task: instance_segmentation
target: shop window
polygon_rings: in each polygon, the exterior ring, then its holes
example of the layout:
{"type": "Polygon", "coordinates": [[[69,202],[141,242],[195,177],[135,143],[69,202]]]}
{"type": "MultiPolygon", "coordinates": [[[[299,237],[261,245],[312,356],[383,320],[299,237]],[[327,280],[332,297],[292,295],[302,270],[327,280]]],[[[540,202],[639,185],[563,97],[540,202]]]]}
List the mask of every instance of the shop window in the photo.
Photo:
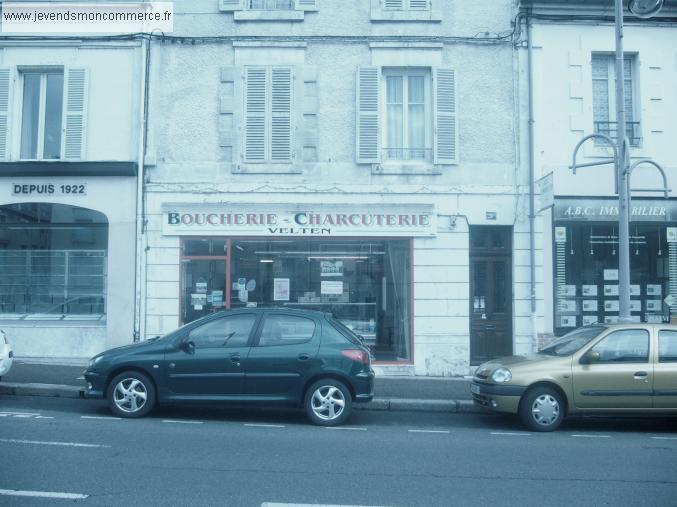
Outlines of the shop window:
{"type": "MultiPolygon", "coordinates": [[[[575,223],[555,222],[554,265],[555,333],[560,336],[579,326],[600,323],[617,323],[619,314],[618,249],[618,226],[612,223],[575,223]]],[[[635,322],[659,323],[667,319],[667,306],[662,303],[667,294],[670,277],[670,259],[665,226],[644,223],[632,225],[630,232],[630,272],[631,319],[635,322]]]]}
{"type": "Polygon", "coordinates": [[[62,320],[77,319],[100,320],[106,315],[105,298],[107,280],[107,258],[108,224],[105,216],[99,212],[83,208],[59,204],[35,203],[0,205],[0,315],[4,318],[25,320],[38,319],[57,319],[62,320]]]}
{"type": "Polygon", "coordinates": [[[258,345],[262,347],[292,345],[305,343],[310,341],[313,337],[315,330],[315,323],[310,319],[288,315],[268,315],[265,319],[258,345]]]}
{"type": "MultiPolygon", "coordinates": [[[[605,134],[615,140],[618,138],[618,121],[616,117],[615,64],[615,55],[593,53],[592,58],[593,115],[595,133],[605,134]]],[[[640,123],[636,111],[635,57],[627,54],[624,59],[624,100],[626,127],[626,134],[631,146],[639,146],[641,139],[640,123]]],[[[606,143],[602,140],[595,140],[596,144],[601,145],[606,143]]]]}

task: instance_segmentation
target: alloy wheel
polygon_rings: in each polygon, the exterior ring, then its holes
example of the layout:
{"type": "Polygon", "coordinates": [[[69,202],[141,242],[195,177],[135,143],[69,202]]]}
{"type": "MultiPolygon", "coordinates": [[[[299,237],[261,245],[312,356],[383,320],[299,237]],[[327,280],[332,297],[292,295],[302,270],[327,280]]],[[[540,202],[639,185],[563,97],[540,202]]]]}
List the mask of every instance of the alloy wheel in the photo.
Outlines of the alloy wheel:
{"type": "Polygon", "coordinates": [[[345,408],[346,401],[343,392],[335,386],[328,385],[317,388],[314,392],[311,399],[311,406],[315,415],[322,420],[329,421],[333,420],[341,416],[345,408]]]}
{"type": "Polygon", "coordinates": [[[126,378],[121,380],[117,383],[113,392],[114,404],[122,411],[128,413],[134,413],[142,410],[146,403],[148,396],[148,392],[146,387],[142,381],[136,378],[126,378]]]}

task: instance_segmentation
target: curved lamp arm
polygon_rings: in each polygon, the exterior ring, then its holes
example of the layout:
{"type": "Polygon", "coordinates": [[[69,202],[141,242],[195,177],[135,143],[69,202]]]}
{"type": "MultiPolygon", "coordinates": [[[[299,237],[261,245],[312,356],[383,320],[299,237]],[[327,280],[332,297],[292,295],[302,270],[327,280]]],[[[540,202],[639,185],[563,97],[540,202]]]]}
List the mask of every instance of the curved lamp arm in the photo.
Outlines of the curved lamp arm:
{"type": "Polygon", "coordinates": [[[614,163],[615,164],[618,157],[616,142],[610,137],[604,134],[594,133],[596,134],[591,134],[584,137],[578,142],[573,152],[572,161],[572,165],[569,167],[575,176],[577,168],[609,164],[614,163]],[[576,163],[578,151],[583,144],[590,139],[601,139],[606,141],[613,150],[613,159],[606,159],[596,162],[581,164],[576,163]]]}
{"type": "Polygon", "coordinates": [[[629,167],[628,172],[628,187],[629,191],[659,192],[664,193],[664,197],[668,199],[668,193],[672,190],[668,188],[668,183],[666,174],[663,168],[656,162],[652,160],[648,159],[643,159],[635,162],[629,167]],[[642,164],[648,164],[654,166],[658,170],[662,177],[663,181],[663,189],[640,189],[642,188],[635,189],[631,188],[630,181],[631,176],[632,172],[635,168],[642,164]]]}

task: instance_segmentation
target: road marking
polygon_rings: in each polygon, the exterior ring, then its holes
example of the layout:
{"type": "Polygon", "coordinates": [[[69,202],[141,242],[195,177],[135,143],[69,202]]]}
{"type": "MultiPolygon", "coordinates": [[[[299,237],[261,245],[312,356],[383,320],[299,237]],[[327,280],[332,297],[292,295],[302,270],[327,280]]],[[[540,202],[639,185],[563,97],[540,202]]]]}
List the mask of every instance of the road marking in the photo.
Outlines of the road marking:
{"type": "Polygon", "coordinates": [[[203,421],[199,421],[181,420],[162,420],[162,423],[169,423],[188,424],[203,424],[203,421]]]}
{"type": "Polygon", "coordinates": [[[572,434],[571,437],[578,438],[611,438],[611,436],[609,435],[594,435],[576,434],[572,434]]]}
{"type": "Polygon", "coordinates": [[[531,436],[531,433],[521,432],[491,432],[492,435],[505,436],[531,436]]]}
{"type": "Polygon", "coordinates": [[[109,416],[81,416],[82,419],[87,419],[106,420],[122,420],[122,418],[109,416]]]}
{"type": "Polygon", "coordinates": [[[334,430],[353,431],[367,431],[367,428],[359,427],[325,427],[325,429],[330,430],[334,430]]]}
{"type": "Polygon", "coordinates": [[[249,427],[255,427],[274,428],[285,428],[285,425],[267,424],[266,424],[245,423],[244,426],[249,427]]]}
{"type": "Polygon", "coordinates": [[[383,506],[377,506],[352,505],[324,504],[310,504],[288,503],[265,502],[261,504],[261,507],[385,507],[383,506]]]}
{"type": "Polygon", "coordinates": [[[652,439],[661,440],[677,440],[677,437],[667,437],[653,436],[652,439]]]}
{"type": "Polygon", "coordinates": [[[80,376],[75,379],[77,380],[84,380],[84,376],[80,376]]]}
{"type": "Polygon", "coordinates": [[[62,499],[71,499],[75,500],[80,499],[85,499],[89,497],[89,495],[70,493],[36,491],[14,490],[0,489],[0,495],[9,496],[34,497],[62,499]]]}
{"type": "Polygon", "coordinates": [[[5,417],[24,418],[28,418],[38,416],[41,414],[37,413],[29,413],[21,412],[3,411],[5,412],[0,412],[0,417],[5,417]]]}
{"type": "Polygon", "coordinates": [[[62,446],[73,447],[96,448],[110,448],[110,445],[96,444],[91,444],[68,442],[42,441],[25,440],[13,439],[0,439],[0,442],[8,443],[31,444],[39,445],[62,446]]]}
{"type": "Polygon", "coordinates": [[[448,430],[427,430],[409,429],[408,432],[415,433],[433,433],[448,434],[451,432],[448,430]]]}
{"type": "Polygon", "coordinates": [[[34,418],[39,419],[54,419],[54,417],[52,416],[43,416],[39,415],[34,418]]]}

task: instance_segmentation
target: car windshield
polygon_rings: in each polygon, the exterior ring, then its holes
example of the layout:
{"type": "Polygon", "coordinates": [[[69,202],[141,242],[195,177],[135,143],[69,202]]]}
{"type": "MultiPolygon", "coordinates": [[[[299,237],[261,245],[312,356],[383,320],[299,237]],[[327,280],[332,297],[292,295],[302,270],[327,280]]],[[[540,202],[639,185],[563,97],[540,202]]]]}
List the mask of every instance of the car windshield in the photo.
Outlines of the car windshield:
{"type": "Polygon", "coordinates": [[[541,354],[556,356],[567,356],[572,354],[596,337],[607,328],[603,326],[586,326],[573,331],[556,340],[538,352],[541,354]]]}

